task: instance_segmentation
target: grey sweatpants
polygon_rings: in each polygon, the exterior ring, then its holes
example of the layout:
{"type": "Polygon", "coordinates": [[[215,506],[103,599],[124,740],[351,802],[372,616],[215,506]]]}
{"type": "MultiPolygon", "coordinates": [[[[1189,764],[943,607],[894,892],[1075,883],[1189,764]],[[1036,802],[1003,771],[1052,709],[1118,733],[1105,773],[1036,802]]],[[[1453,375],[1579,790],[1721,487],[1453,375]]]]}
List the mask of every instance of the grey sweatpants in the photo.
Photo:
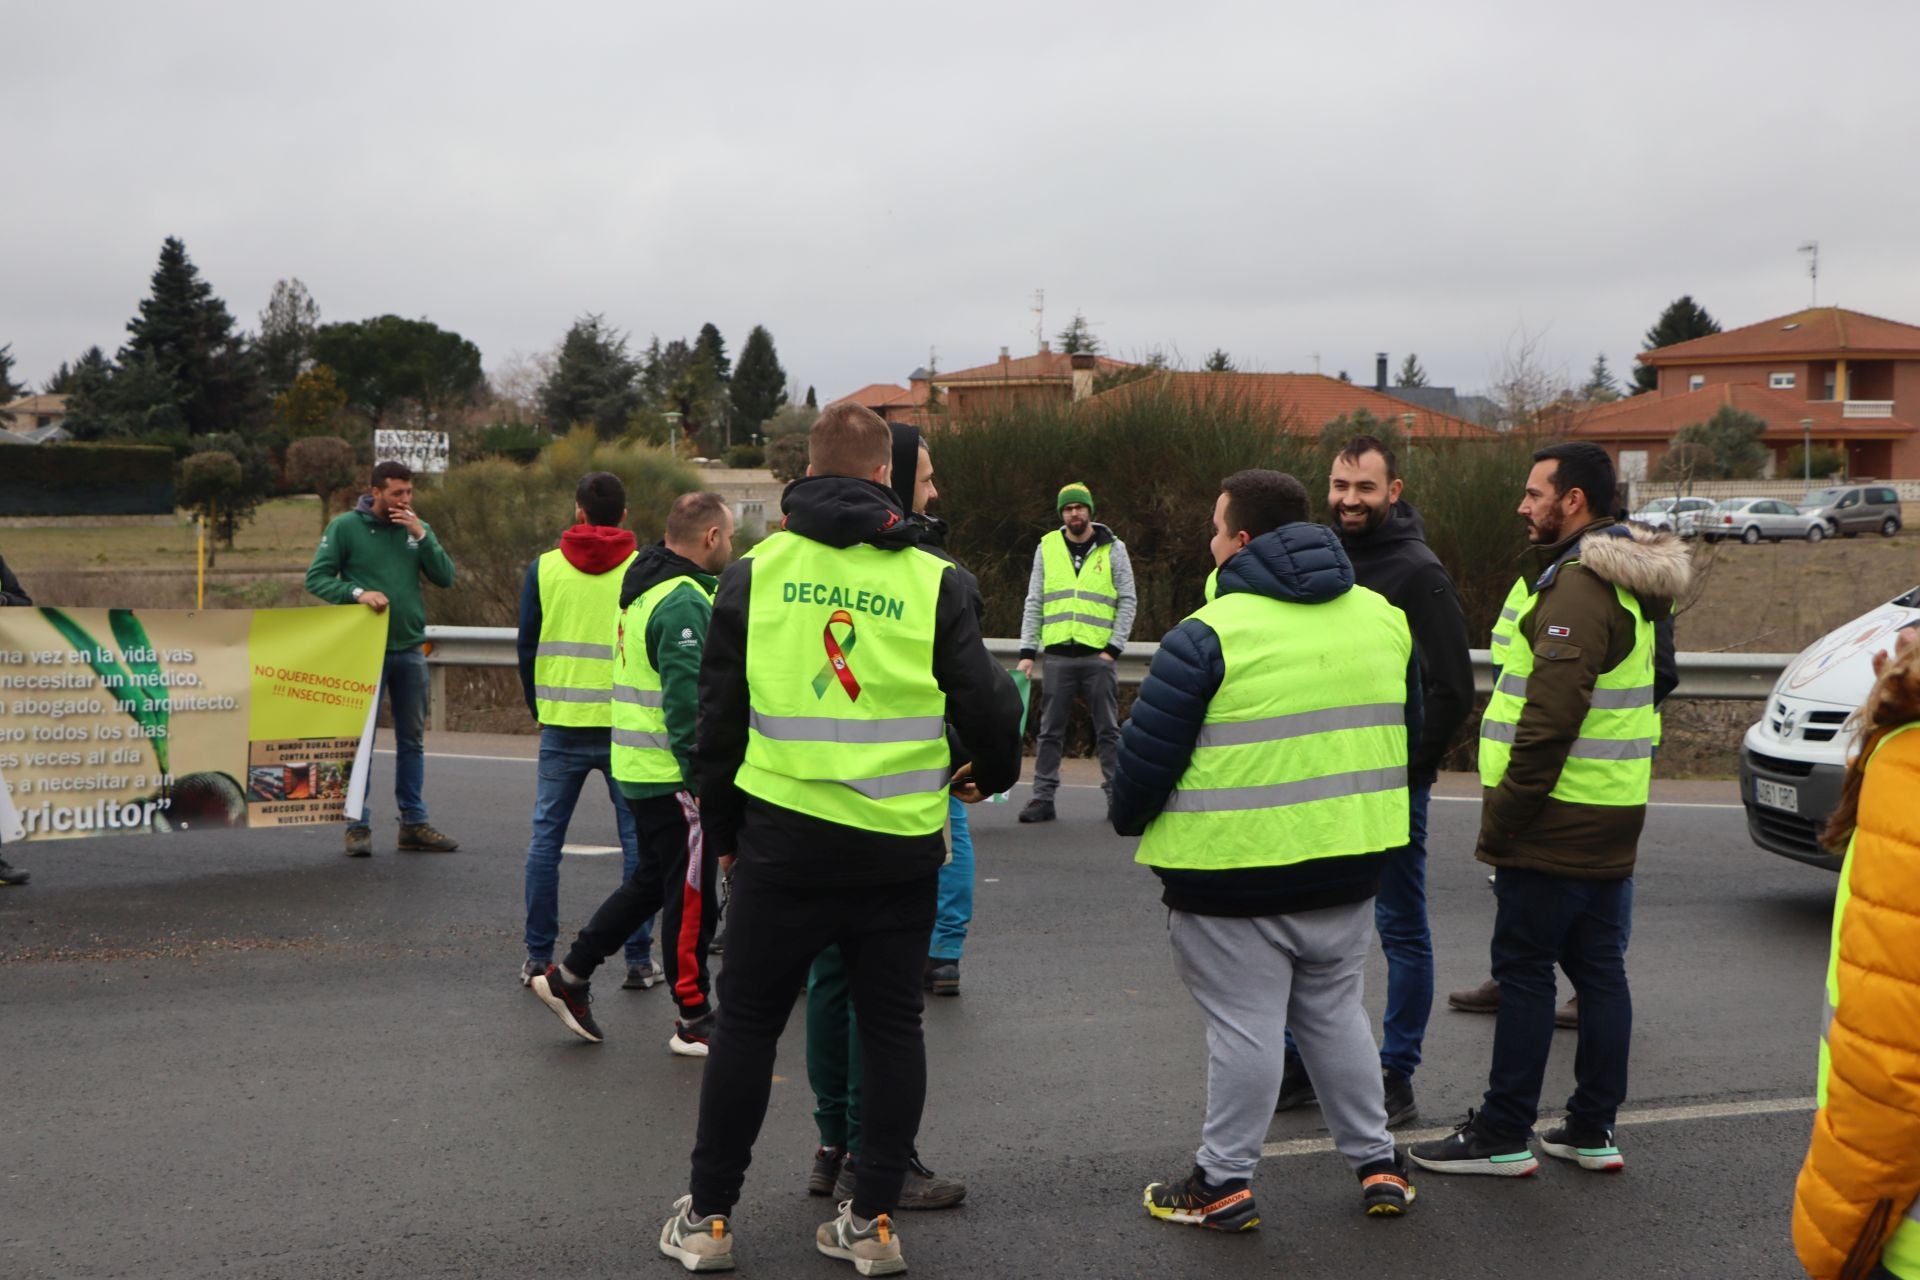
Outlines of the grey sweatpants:
{"type": "Polygon", "coordinates": [[[1096,751],[1102,767],[1103,788],[1110,788],[1116,769],[1120,732],[1117,713],[1117,676],[1115,664],[1097,654],[1082,657],[1042,654],[1042,697],[1033,785],[1033,800],[1052,800],[1059,785],[1063,745],[1076,693],[1085,696],[1094,732],[1096,751]]]}
{"type": "Polygon", "coordinates": [[[1338,1151],[1356,1172],[1371,1162],[1394,1159],[1394,1145],[1387,1129],[1379,1053],[1362,1000],[1365,963],[1374,933],[1374,902],[1369,900],[1305,913],[1246,918],[1217,917],[1170,911],[1168,927],[1178,973],[1206,1016],[1209,1059],[1206,1117],[1196,1162],[1212,1181],[1252,1177],[1278,1099],[1283,1068],[1283,1037],[1289,1024],[1318,1097],[1321,1111],[1338,1151]]]}

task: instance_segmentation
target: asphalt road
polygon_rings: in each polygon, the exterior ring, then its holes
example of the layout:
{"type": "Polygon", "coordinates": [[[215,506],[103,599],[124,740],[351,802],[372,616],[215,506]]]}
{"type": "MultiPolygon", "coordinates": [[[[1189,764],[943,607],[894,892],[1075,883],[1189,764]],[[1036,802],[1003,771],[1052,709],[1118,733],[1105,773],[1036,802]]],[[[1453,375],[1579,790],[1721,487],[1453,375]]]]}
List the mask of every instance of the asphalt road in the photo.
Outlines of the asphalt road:
{"type": "MultiPolygon", "coordinates": [[[[528,763],[436,756],[428,771],[435,820],[466,843],[457,855],[395,855],[383,817],[371,862],[340,857],[336,831],[106,839],[10,848],[36,882],[0,895],[0,1277],[469,1277],[681,1275],[654,1245],[671,1200],[683,1191],[702,1064],[667,1053],[672,1011],[663,991],[599,993],[606,1045],[579,1043],[518,985],[520,876],[534,776],[528,763]]],[[[1322,1146],[1317,1114],[1277,1117],[1256,1187],[1265,1226],[1235,1238],[1153,1223],[1138,1206],[1146,1181],[1184,1174],[1197,1141],[1204,1091],[1201,1020],[1173,974],[1154,879],[1097,819],[1098,791],[1065,791],[1055,826],[1019,828],[1015,804],[975,807],[981,883],[962,996],[928,1008],[932,1092],[920,1145],[929,1162],[973,1186],[961,1209],[905,1217],[900,1232],[914,1273],[959,1276],[1213,1276],[1221,1272],[1318,1276],[1796,1277],[1787,1231],[1793,1177],[1804,1145],[1833,877],[1754,850],[1726,786],[1668,791],[1691,800],[1654,809],[1643,849],[1631,962],[1637,1013],[1625,1176],[1605,1178],[1556,1163],[1524,1182],[1422,1175],[1415,1212],[1398,1222],[1363,1218],[1353,1177],[1322,1146]]],[[[812,1251],[811,1231],[830,1206],[803,1193],[813,1139],[798,1017],[783,1047],[773,1104],[735,1221],[742,1274],[782,1278],[850,1274],[812,1251]]],[[[1470,850],[1475,801],[1435,802],[1430,891],[1442,992],[1482,978],[1493,900],[1470,850]]],[[[1425,1126],[1456,1121],[1483,1088],[1492,1020],[1436,1009],[1417,1083],[1425,1126]]],[[[562,933],[576,927],[619,877],[618,857],[569,857],[563,874],[562,933]]],[[[611,809],[595,796],[575,824],[576,841],[613,844],[611,809]]],[[[1546,1097],[1571,1089],[1572,1033],[1560,1033],[1546,1097]]],[[[1384,983],[1376,955],[1368,1002],[1377,1012],[1384,983]]]]}

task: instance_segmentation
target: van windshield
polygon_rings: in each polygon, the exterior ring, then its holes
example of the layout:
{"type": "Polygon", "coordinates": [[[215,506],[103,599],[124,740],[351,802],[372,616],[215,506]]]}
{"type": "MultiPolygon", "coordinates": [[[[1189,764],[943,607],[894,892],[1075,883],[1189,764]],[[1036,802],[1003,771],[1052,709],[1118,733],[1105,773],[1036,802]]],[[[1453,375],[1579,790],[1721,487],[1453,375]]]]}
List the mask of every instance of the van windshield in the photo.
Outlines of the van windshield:
{"type": "Polygon", "coordinates": [[[1799,505],[1806,507],[1814,507],[1832,505],[1847,491],[1842,488],[1828,488],[1808,492],[1799,505]]]}

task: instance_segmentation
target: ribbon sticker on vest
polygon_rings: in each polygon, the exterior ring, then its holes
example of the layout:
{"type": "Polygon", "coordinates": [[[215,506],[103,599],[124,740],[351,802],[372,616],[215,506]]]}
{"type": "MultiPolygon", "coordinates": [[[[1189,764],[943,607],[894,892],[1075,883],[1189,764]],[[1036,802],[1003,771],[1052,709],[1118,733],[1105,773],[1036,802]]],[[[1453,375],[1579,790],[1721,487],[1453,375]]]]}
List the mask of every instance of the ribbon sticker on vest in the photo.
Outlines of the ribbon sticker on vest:
{"type": "Polygon", "coordinates": [[[851,615],[845,610],[834,610],[822,632],[823,643],[828,659],[811,683],[817,698],[824,698],[827,690],[836,678],[848,694],[850,701],[857,701],[861,691],[860,683],[850,670],[848,658],[858,639],[851,615]],[[836,640],[832,629],[837,623],[846,626],[844,640],[836,640]]]}

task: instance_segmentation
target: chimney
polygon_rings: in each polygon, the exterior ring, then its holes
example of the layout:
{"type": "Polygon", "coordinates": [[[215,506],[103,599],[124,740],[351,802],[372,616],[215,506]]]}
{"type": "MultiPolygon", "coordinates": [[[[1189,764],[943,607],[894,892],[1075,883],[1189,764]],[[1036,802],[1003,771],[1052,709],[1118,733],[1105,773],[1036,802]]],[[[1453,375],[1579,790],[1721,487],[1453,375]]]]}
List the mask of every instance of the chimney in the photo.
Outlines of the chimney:
{"type": "Polygon", "coordinates": [[[1009,348],[1005,346],[1001,346],[998,359],[999,363],[1002,367],[1003,376],[1005,376],[1006,369],[1010,361],[1009,348]]]}
{"type": "Polygon", "coordinates": [[[1097,357],[1091,352],[1078,352],[1070,355],[1070,360],[1072,387],[1072,401],[1077,402],[1092,396],[1097,370],[1097,357]]]}
{"type": "Polygon", "coordinates": [[[1389,353],[1379,351],[1376,355],[1376,383],[1375,390],[1385,392],[1388,386],[1388,371],[1389,353]]]}
{"type": "Polygon", "coordinates": [[[1051,354],[1050,341],[1042,337],[1039,346],[1040,354],[1051,354]]]}

